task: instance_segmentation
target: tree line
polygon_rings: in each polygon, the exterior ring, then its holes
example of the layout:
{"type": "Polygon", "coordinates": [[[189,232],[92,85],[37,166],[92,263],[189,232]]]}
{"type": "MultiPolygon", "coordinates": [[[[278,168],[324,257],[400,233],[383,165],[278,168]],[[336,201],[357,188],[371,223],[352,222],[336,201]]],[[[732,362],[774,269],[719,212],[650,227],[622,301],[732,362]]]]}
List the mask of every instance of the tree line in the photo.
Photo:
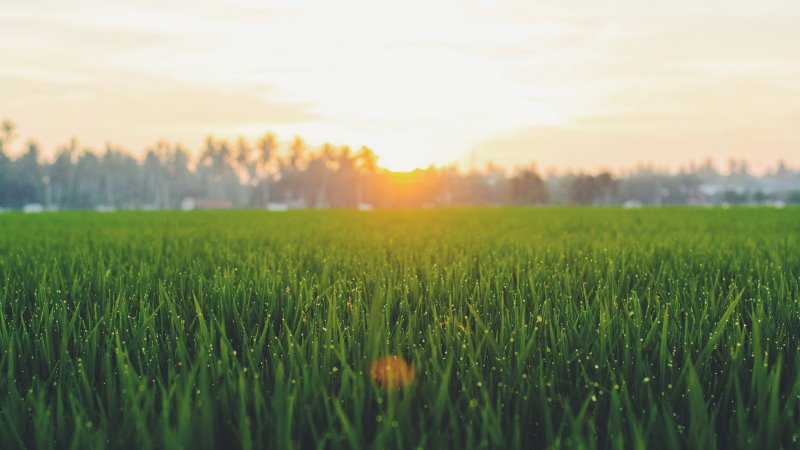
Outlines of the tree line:
{"type": "Polygon", "coordinates": [[[800,202],[800,173],[780,163],[774,171],[759,177],[750,174],[745,162],[734,162],[727,174],[719,173],[711,162],[672,174],[645,167],[618,176],[611,173],[540,173],[533,164],[510,172],[491,164],[481,170],[459,171],[455,166],[421,169],[406,173],[395,173],[379,168],[377,155],[367,146],[354,150],[347,146],[324,145],[311,148],[300,136],[282,145],[273,134],[268,133],[253,143],[241,138],[234,142],[209,137],[197,152],[163,141],[148,148],[141,159],[111,143],[99,152],[82,148],[75,139],[58,149],[52,158],[45,160],[37,143],[29,140],[14,159],[8,155],[17,138],[15,125],[6,119],[0,127],[0,207],[17,209],[35,203],[54,209],[179,209],[189,198],[201,201],[216,201],[217,206],[260,208],[407,207],[454,205],[547,204],[608,205],[625,203],[652,204],[800,202]]]}

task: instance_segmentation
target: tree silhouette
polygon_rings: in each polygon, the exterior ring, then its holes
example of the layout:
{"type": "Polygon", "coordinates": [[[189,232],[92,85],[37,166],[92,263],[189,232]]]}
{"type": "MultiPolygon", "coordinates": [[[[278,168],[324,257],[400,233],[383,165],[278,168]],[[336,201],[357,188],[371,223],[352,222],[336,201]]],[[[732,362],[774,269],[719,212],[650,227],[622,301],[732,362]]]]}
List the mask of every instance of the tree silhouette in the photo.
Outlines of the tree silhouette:
{"type": "Polygon", "coordinates": [[[284,202],[291,207],[355,207],[365,204],[384,207],[449,205],[544,204],[608,205],[629,202],[644,204],[708,204],[725,202],[769,204],[796,201],[796,192],[800,191],[800,172],[782,161],[764,175],[751,174],[745,161],[731,160],[728,174],[718,172],[710,160],[675,174],[658,171],[651,166],[642,166],[618,178],[609,172],[593,174],[549,171],[544,178],[531,166],[508,177],[503,168],[489,164],[483,169],[464,173],[455,166],[420,169],[407,173],[395,173],[379,168],[377,155],[366,146],[355,152],[347,146],[338,146],[328,143],[312,148],[298,135],[282,149],[274,134],[266,133],[253,144],[240,137],[233,146],[209,135],[200,151],[195,153],[164,141],[159,141],[138,156],[107,143],[101,154],[81,147],[74,137],[48,160],[43,159],[39,146],[31,141],[14,153],[11,147],[17,136],[15,123],[5,119],[0,125],[0,208],[20,208],[29,203],[39,203],[56,208],[178,208],[188,196],[200,200],[218,200],[211,204],[244,207],[267,207],[272,202],[284,202]]]}
{"type": "Polygon", "coordinates": [[[515,176],[511,178],[510,182],[511,192],[511,198],[514,203],[521,204],[544,204],[547,200],[547,189],[543,179],[532,169],[527,169],[522,171],[515,176]]]}
{"type": "Polygon", "coordinates": [[[270,190],[272,179],[272,165],[273,159],[278,148],[277,140],[274,134],[267,133],[259,139],[257,146],[259,154],[258,165],[261,190],[261,205],[268,206],[271,200],[270,194],[270,190]]]}

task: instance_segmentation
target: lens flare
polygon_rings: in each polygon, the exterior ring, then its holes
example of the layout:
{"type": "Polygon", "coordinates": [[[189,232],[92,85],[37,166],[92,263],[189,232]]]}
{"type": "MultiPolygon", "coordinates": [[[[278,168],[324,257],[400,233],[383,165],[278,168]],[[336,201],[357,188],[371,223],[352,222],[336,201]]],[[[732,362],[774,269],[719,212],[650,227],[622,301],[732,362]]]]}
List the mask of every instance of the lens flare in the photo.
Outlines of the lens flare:
{"type": "Polygon", "coordinates": [[[404,388],[411,384],[415,377],[415,373],[411,365],[402,358],[397,356],[392,355],[379,358],[372,362],[369,372],[370,378],[377,386],[392,390],[404,388]]]}

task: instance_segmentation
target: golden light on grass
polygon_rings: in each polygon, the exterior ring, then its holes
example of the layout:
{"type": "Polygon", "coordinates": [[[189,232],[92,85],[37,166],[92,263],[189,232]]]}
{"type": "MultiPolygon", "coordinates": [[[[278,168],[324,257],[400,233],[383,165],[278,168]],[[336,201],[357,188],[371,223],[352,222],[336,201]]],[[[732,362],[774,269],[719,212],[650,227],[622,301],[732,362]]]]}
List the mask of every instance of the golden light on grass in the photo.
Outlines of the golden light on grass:
{"type": "Polygon", "coordinates": [[[412,383],[415,377],[415,373],[412,366],[402,358],[394,355],[381,357],[372,362],[369,372],[370,379],[378,386],[391,390],[401,389],[406,387],[412,383]]]}

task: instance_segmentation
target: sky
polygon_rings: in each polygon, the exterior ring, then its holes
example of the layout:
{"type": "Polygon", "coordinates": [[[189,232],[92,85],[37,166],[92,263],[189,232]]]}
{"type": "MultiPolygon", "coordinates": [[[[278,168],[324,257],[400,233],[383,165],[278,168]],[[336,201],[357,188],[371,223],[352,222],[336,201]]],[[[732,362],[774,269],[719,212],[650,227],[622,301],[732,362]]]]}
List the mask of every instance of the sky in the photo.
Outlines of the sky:
{"type": "Polygon", "coordinates": [[[84,145],[100,149],[107,141],[140,152],[161,138],[197,149],[209,134],[222,138],[256,138],[268,130],[287,142],[297,134],[314,146],[327,142],[354,147],[369,146],[379,155],[379,165],[397,170],[456,163],[463,167],[490,161],[508,167],[535,163],[541,168],[604,169],[648,163],[668,168],[712,158],[722,163],[731,157],[748,159],[756,170],[781,160],[800,167],[800,0],[653,1],[633,0],[466,0],[214,1],[0,0],[0,117],[14,120],[22,138],[35,138],[49,154],[74,136],[84,145]]]}

